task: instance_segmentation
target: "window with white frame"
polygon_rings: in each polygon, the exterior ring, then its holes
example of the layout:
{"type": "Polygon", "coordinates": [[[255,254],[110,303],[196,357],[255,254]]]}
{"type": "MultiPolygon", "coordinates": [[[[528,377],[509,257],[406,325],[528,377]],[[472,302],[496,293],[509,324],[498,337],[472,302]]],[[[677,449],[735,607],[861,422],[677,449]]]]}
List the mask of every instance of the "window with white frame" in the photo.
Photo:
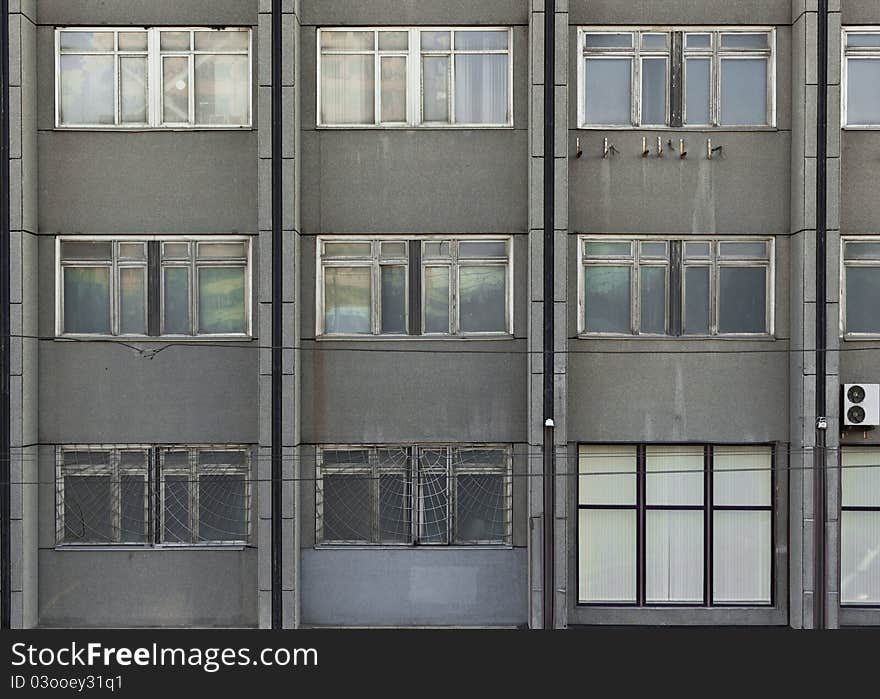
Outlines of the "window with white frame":
{"type": "Polygon", "coordinates": [[[318,124],[322,126],[392,127],[397,126],[512,126],[512,53],[510,28],[400,28],[374,29],[358,28],[318,30],[319,75],[318,124]]]}
{"type": "Polygon", "coordinates": [[[356,336],[450,336],[511,334],[512,328],[512,238],[475,238],[318,238],[317,331],[319,335],[356,336]]]}
{"type": "Polygon", "coordinates": [[[73,445],[57,447],[56,502],[57,544],[62,545],[83,545],[244,544],[250,539],[250,449],[244,446],[228,445],[181,446],[115,445],[73,445]]]}
{"type": "Polygon", "coordinates": [[[842,104],[843,117],[842,124],[846,127],[880,128],[880,26],[872,27],[848,27],[843,30],[844,55],[842,75],[844,89],[842,104]]]}
{"type": "Polygon", "coordinates": [[[880,336],[880,317],[876,305],[876,300],[880,291],[880,237],[872,236],[842,238],[841,270],[842,274],[840,298],[842,309],[841,328],[844,336],[854,338],[880,336]]]}
{"type": "Polygon", "coordinates": [[[880,606],[880,558],[876,556],[878,542],[880,538],[880,450],[875,447],[846,447],[841,448],[841,523],[840,586],[841,604],[847,606],[880,606]]]}
{"type": "Polygon", "coordinates": [[[56,127],[136,128],[249,127],[251,122],[251,31],[246,28],[64,28],[56,30],[56,127]]]}
{"type": "Polygon", "coordinates": [[[57,282],[57,335],[164,336],[216,336],[247,337],[251,333],[250,238],[237,236],[187,237],[124,237],[120,238],[75,236],[57,238],[58,277],[57,282]]]}
{"type": "Polygon", "coordinates": [[[611,236],[582,236],[579,241],[579,333],[586,335],[710,336],[719,335],[765,335],[773,333],[773,240],[768,238],[711,239],[692,237],[682,240],[651,238],[624,239],[611,236]]]}
{"type": "Polygon", "coordinates": [[[430,545],[459,544],[509,544],[511,535],[511,452],[508,446],[484,445],[436,445],[414,446],[381,445],[377,446],[327,446],[318,449],[316,492],[316,537],[320,544],[413,544],[430,545]]]}
{"type": "Polygon", "coordinates": [[[773,538],[773,449],[765,446],[651,445],[580,445],[578,464],[578,599],[580,604],[657,606],[680,605],[694,606],[765,605],[772,604],[773,538]]]}
{"type": "Polygon", "coordinates": [[[578,32],[578,62],[579,126],[583,128],[598,127],[758,127],[775,126],[775,29],[758,27],[718,28],[681,27],[632,29],[620,27],[583,27],[578,32]]]}

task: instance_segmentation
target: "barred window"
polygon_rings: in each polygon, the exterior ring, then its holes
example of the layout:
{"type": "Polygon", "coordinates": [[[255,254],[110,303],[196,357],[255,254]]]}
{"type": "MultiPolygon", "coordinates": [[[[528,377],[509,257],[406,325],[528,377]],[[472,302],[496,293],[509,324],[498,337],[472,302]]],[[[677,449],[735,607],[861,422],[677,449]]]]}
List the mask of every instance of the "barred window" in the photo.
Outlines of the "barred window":
{"type": "Polygon", "coordinates": [[[66,446],[57,448],[57,540],[59,545],[82,544],[98,545],[243,544],[250,540],[250,450],[245,446],[160,446],[66,446]]]}
{"type": "Polygon", "coordinates": [[[509,447],[485,445],[468,446],[339,446],[319,448],[316,487],[316,533],[318,542],[330,544],[509,544],[511,535],[511,456],[509,447]]]}

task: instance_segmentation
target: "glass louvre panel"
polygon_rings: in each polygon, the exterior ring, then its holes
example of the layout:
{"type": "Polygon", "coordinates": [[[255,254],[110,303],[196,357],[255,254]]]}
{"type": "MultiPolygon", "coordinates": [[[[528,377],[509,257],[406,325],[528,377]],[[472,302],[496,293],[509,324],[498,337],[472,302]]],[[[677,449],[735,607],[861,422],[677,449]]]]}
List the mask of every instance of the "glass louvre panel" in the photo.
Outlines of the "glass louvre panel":
{"type": "Polygon", "coordinates": [[[508,46],[508,31],[455,31],[455,50],[505,50],[508,46]]]}
{"type": "Polygon", "coordinates": [[[585,47],[588,49],[613,48],[632,48],[633,44],[633,35],[628,33],[612,34],[589,33],[585,35],[585,47]]]}
{"type": "Polygon", "coordinates": [[[636,450],[635,446],[619,445],[582,445],[579,449],[578,503],[582,505],[636,505],[636,450]]]}
{"type": "Polygon", "coordinates": [[[847,61],[847,74],[846,117],[848,125],[873,125],[880,124],[880,92],[877,88],[880,83],[880,58],[855,58],[849,57],[847,61]]]}
{"type": "Polygon", "coordinates": [[[164,279],[162,306],[163,322],[163,334],[191,334],[190,313],[190,296],[189,269],[184,267],[165,267],[163,271],[164,279]]]}
{"type": "Polygon", "coordinates": [[[766,333],[766,281],[767,269],[763,267],[722,267],[719,271],[720,290],[719,295],[719,333],[766,333]]]}
{"type": "Polygon", "coordinates": [[[841,451],[841,506],[846,507],[875,507],[880,508],[880,449],[870,448],[844,447],[841,451]]]}
{"type": "Polygon", "coordinates": [[[419,538],[422,543],[448,543],[449,493],[446,470],[437,470],[429,467],[423,462],[420,477],[419,510],[420,517],[419,524],[419,538]]]}
{"type": "Polygon", "coordinates": [[[858,33],[846,32],[846,43],[847,47],[880,47],[880,33],[858,33]]]}
{"type": "Polygon", "coordinates": [[[842,604],[857,605],[873,605],[880,604],[880,558],[877,554],[880,540],[880,511],[842,511],[841,516],[841,575],[840,584],[842,604]]]}
{"type": "Polygon", "coordinates": [[[721,62],[721,125],[767,125],[767,73],[768,59],[764,58],[732,59],[722,57],[721,62]]]}
{"type": "Polygon", "coordinates": [[[382,301],[381,316],[381,332],[392,334],[405,334],[407,330],[406,323],[406,266],[392,266],[382,265],[381,270],[381,297],[382,301]]]}
{"type": "Polygon", "coordinates": [[[248,75],[248,57],[244,55],[217,55],[213,56],[197,55],[195,59],[195,120],[197,124],[220,125],[243,125],[249,122],[249,105],[250,89],[248,75]]]}
{"type": "Polygon", "coordinates": [[[845,249],[844,256],[845,260],[856,260],[860,259],[873,260],[880,259],[880,242],[855,242],[849,241],[845,243],[845,249]]]}
{"type": "Polygon", "coordinates": [[[146,32],[119,32],[118,37],[118,47],[120,51],[142,51],[146,52],[148,48],[148,36],[146,32]]]}
{"type": "Polygon", "coordinates": [[[585,256],[592,257],[621,256],[629,257],[632,253],[632,244],[629,242],[585,242],[585,256]]]}
{"type": "Polygon", "coordinates": [[[188,51],[191,47],[191,37],[189,31],[163,31],[160,35],[160,51],[188,51]]]}
{"type": "Polygon", "coordinates": [[[200,259],[246,258],[246,243],[198,243],[197,250],[197,254],[200,259]]]}
{"type": "Polygon", "coordinates": [[[646,518],[646,602],[651,603],[697,603],[703,601],[703,511],[647,510],[646,518]]]}
{"type": "Polygon", "coordinates": [[[425,242],[423,245],[423,256],[426,258],[450,257],[450,242],[443,242],[425,242]]]}
{"type": "Polygon", "coordinates": [[[185,123],[189,121],[189,57],[165,57],[162,62],[163,70],[163,121],[167,123],[185,123]]]}
{"type": "Polygon", "coordinates": [[[449,267],[424,267],[424,329],[426,333],[449,333],[450,331],[449,267]]]}
{"type": "Polygon", "coordinates": [[[107,334],[111,332],[110,305],[110,267],[65,267],[63,271],[64,277],[64,333],[86,333],[107,334]]]}
{"type": "Polygon", "coordinates": [[[430,122],[449,122],[449,56],[424,56],[422,60],[423,120],[430,122]]]}
{"type": "Polygon", "coordinates": [[[349,466],[365,466],[369,465],[369,452],[366,450],[326,450],[322,452],[322,462],[324,466],[336,466],[340,465],[349,466]]]}
{"type": "Polygon", "coordinates": [[[578,572],[579,576],[578,601],[587,603],[606,602],[636,602],[636,530],[637,512],[633,510],[579,510],[578,515],[578,572]]]}
{"type": "Polygon", "coordinates": [[[476,474],[460,473],[455,476],[456,498],[456,541],[490,541],[501,542],[505,540],[507,535],[507,500],[504,475],[498,474],[476,474]]]}
{"type": "Polygon", "coordinates": [[[667,246],[665,242],[641,242],[640,247],[640,253],[642,257],[663,258],[667,258],[667,246]]]}
{"type": "Polygon", "coordinates": [[[187,451],[164,451],[162,455],[162,465],[166,468],[182,468],[189,469],[189,455],[187,451]]]}
{"type": "Polygon", "coordinates": [[[877,314],[874,299],[880,298],[880,266],[875,267],[861,266],[847,266],[845,270],[846,282],[845,298],[846,306],[846,333],[873,333],[880,332],[880,315],[877,314]]]}
{"type": "Polygon", "coordinates": [[[321,84],[322,122],[328,124],[375,124],[374,67],[374,55],[322,55],[321,84]]]}
{"type": "Polygon", "coordinates": [[[145,244],[140,242],[136,243],[119,243],[119,259],[138,260],[146,260],[146,253],[145,244]]]}
{"type": "Polygon", "coordinates": [[[247,31],[196,31],[194,34],[194,49],[197,51],[247,51],[249,46],[249,36],[247,31]]]}
{"type": "Polygon", "coordinates": [[[119,316],[120,325],[119,330],[121,334],[146,334],[147,330],[146,323],[146,269],[142,267],[119,268],[119,301],[120,305],[119,316]]]}
{"type": "Polygon", "coordinates": [[[479,242],[471,241],[461,241],[459,244],[459,257],[463,259],[498,258],[507,258],[507,241],[501,241],[479,242]]]}
{"type": "Polygon", "coordinates": [[[381,122],[403,122],[407,121],[406,106],[406,72],[407,58],[400,56],[384,56],[380,58],[381,64],[381,122]]]}
{"type": "Polygon", "coordinates": [[[383,242],[381,245],[381,256],[384,258],[405,258],[407,255],[407,243],[403,242],[383,242]]]}
{"type": "Polygon", "coordinates": [[[507,267],[498,265],[488,265],[482,266],[464,265],[459,268],[459,316],[460,330],[464,332],[504,332],[507,328],[506,285],[507,267]]]}
{"type": "Polygon", "coordinates": [[[708,335],[710,330],[709,320],[710,278],[710,267],[702,267],[686,266],[685,271],[685,293],[684,334],[695,334],[708,335]]]}
{"type": "Polygon", "coordinates": [[[720,242],[720,256],[728,258],[766,258],[767,254],[767,242],[720,242]]]}
{"type": "Polygon", "coordinates": [[[111,475],[93,476],[64,475],[64,543],[108,543],[113,541],[113,510],[111,475]]]}
{"type": "Polygon", "coordinates": [[[407,51],[409,44],[408,32],[404,31],[379,31],[378,38],[379,50],[392,50],[407,51]]]}
{"type": "Polygon", "coordinates": [[[113,125],[115,121],[114,70],[115,57],[111,55],[104,56],[84,55],[61,55],[60,60],[60,123],[67,125],[113,125]]]}
{"type": "Polygon", "coordinates": [[[420,34],[421,49],[424,51],[429,50],[447,50],[451,48],[450,39],[450,35],[449,31],[422,31],[420,34]]]}
{"type": "Polygon", "coordinates": [[[371,267],[324,267],[324,328],[326,333],[357,334],[370,334],[372,330],[371,323],[371,267]]]}
{"type": "Polygon", "coordinates": [[[686,111],[685,124],[707,124],[711,123],[710,105],[711,101],[711,58],[687,58],[685,62],[685,93],[686,111]]]}
{"type": "Polygon", "coordinates": [[[142,475],[128,475],[122,474],[119,479],[120,483],[120,541],[131,543],[146,543],[146,519],[147,515],[146,498],[146,478],[142,475]]]}
{"type": "Polygon", "coordinates": [[[410,519],[409,481],[407,475],[394,473],[392,474],[380,474],[379,479],[379,527],[378,538],[379,542],[409,543],[412,538],[410,519]]]}
{"type": "Polygon", "coordinates": [[[199,541],[245,541],[247,537],[247,487],[245,474],[206,474],[199,477],[199,541]]]}
{"type": "Polygon", "coordinates": [[[247,463],[247,454],[243,451],[217,451],[199,450],[198,455],[198,461],[200,466],[235,466],[246,467],[247,463]]]}
{"type": "Polygon", "coordinates": [[[641,266],[640,271],[640,307],[641,315],[640,332],[645,333],[652,333],[661,334],[666,332],[666,269],[662,267],[651,267],[641,266]]]}
{"type": "Polygon", "coordinates": [[[97,260],[110,262],[112,259],[112,243],[108,242],[95,242],[63,241],[61,245],[62,249],[62,258],[65,260],[97,260]]]}
{"type": "Polygon", "coordinates": [[[641,43],[643,49],[654,50],[661,49],[666,49],[668,40],[666,34],[642,34],[641,43]]]}
{"type": "Polygon", "coordinates": [[[721,45],[722,49],[750,49],[754,50],[767,49],[768,47],[769,36],[765,33],[723,33],[721,37],[721,45]]]}
{"type": "Polygon", "coordinates": [[[711,48],[711,34],[694,34],[690,33],[686,35],[686,49],[707,49],[711,48]]]}
{"type": "Polygon", "coordinates": [[[508,56],[504,54],[461,54],[455,56],[455,117],[458,124],[502,124],[508,122],[508,56]]]}
{"type": "Polygon", "coordinates": [[[641,123],[649,125],[662,125],[666,124],[667,106],[666,101],[667,77],[666,60],[662,58],[647,58],[642,60],[641,69],[642,88],[641,97],[641,123]]]}
{"type": "Polygon", "coordinates": [[[162,255],[163,259],[187,259],[189,256],[189,243],[166,243],[168,242],[162,244],[162,255]]]}
{"type": "Polygon", "coordinates": [[[754,448],[746,446],[716,446],[713,450],[713,478],[714,504],[725,506],[770,506],[772,489],[771,448],[754,448]]]}
{"type": "Polygon", "coordinates": [[[648,446],[646,450],[646,505],[704,505],[704,448],[700,446],[675,445],[673,446],[648,446]]]}
{"type": "Polygon", "coordinates": [[[770,511],[722,511],[714,511],[713,532],[713,601],[717,604],[743,604],[747,603],[766,604],[771,603],[771,563],[772,559],[771,528],[772,517],[770,511]]]}
{"type": "Polygon", "coordinates": [[[631,89],[632,58],[585,58],[585,121],[589,124],[599,124],[620,125],[631,124],[631,89]]]}
{"type": "Polygon", "coordinates": [[[188,475],[173,475],[169,474],[164,477],[163,508],[163,542],[170,543],[192,543],[192,534],[190,520],[190,484],[188,475]]]}
{"type": "Polygon", "coordinates": [[[134,57],[122,56],[119,60],[119,67],[120,91],[119,100],[120,122],[145,124],[148,120],[147,103],[147,57],[134,57]]]}
{"type": "Polygon", "coordinates": [[[243,267],[200,267],[198,271],[199,293],[198,301],[199,333],[210,334],[237,334],[246,332],[245,284],[246,272],[243,267]]]}
{"type": "Polygon", "coordinates": [[[114,32],[81,32],[63,31],[60,37],[60,50],[65,51],[114,51],[114,32]]]}
{"type": "Polygon", "coordinates": [[[589,332],[608,332],[631,333],[631,266],[607,266],[589,265],[584,268],[584,284],[585,330],[589,332]]]}
{"type": "Polygon", "coordinates": [[[371,243],[367,242],[349,243],[336,243],[326,242],[324,245],[324,257],[370,257],[371,253],[371,243]]]}
{"type": "Polygon", "coordinates": [[[321,31],[321,48],[331,50],[373,50],[375,38],[374,33],[371,29],[367,31],[321,31]]]}
{"type": "Polygon", "coordinates": [[[709,257],[711,253],[710,250],[710,242],[685,242],[685,257],[689,258],[698,258],[709,257]]]}

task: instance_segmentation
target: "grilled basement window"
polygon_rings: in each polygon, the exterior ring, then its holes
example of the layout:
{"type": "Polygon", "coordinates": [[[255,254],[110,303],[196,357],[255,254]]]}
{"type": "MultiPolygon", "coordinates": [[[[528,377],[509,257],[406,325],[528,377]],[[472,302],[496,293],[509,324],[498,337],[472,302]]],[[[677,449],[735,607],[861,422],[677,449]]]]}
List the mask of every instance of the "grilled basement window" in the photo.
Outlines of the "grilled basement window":
{"type": "Polygon", "coordinates": [[[512,125],[512,63],[511,30],[507,28],[417,28],[319,29],[318,34],[318,123],[322,126],[370,127],[457,126],[475,127],[512,125]]]}
{"type": "Polygon", "coordinates": [[[509,335],[512,331],[512,238],[380,238],[318,238],[317,333],[324,336],[480,336],[509,335]]]}
{"type": "Polygon", "coordinates": [[[872,236],[861,236],[857,238],[842,238],[842,266],[841,294],[842,314],[841,329],[845,337],[854,338],[867,338],[880,336],[880,315],[877,311],[875,300],[880,292],[880,237],[872,236]]]}
{"type": "Polygon", "coordinates": [[[843,88],[842,110],[843,114],[842,122],[845,127],[880,128],[880,27],[848,27],[843,31],[844,51],[844,59],[842,72],[843,88]]]}
{"type": "Polygon", "coordinates": [[[586,27],[578,31],[578,123],[581,128],[631,127],[766,127],[775,125],[775,29],[759,27],[718,28],[682,27],[652,28],[586,27]]]}
{"type": "Polygon", "coordinates": [[[316,486],[316,537],[320,544],[367,544],[408,545],[483,544],[508,545],[511,540],[511,452],[508,446],[483,445],[415,446],[327,446],[319,449],[316,486]]]}
{"type": "Polygon", "coordinates": [[[880,606],[880,560],[876,556],[880,517],[880,452],[877,448],[843,447],[841,453],[841,561],[840,580],[841,604],[848,606],[880,606]]]}
{"type": "Polygon", "coordinates": [[[58,545],[110,545],[117,544],[146,546],[163,545],[246,544],[250,538],[250,450],[247,446],[227,445],[183,446],[114,445],[75,445],[58,447],[56,473],[56,532],[58,545]]]}
{"type": "Polygon", "coordinates": [[[184,128],[249,127],[251,122],[251,31],[245,28],[210,29],[206,28],[63,28],[55,31],[56,75],[56,126],[86,128],[184,128]]]}
{"type": "Polygon", "coordinates": [[[216,236],[201,238],[176,237],[102,238],[77,236],[57,238],[58,273],[57,288],[57,336],[104,335],[134,337],[175,337],[210,336],[246,337],[250,335],[250,240],[245,237],[216,236]]]}
{"type": "Polygon", "coordinates": [[[579,239],[579,331],[582,335],[699,336],[761,336],[772,334],[773,298],[773,240],[752,238],[714,239],[694,237],[682,241],[653,238],[623,239],[610,236],[584,236],[579,239]]]}
{"type": "Polygon", "coordinates": [[[773,508],[773,451],[767,446],[636,445],[581,445],[579,451],[578,506],[578,599],[580,604],[651,606],[767,606],[772,604],[773,508]]]}

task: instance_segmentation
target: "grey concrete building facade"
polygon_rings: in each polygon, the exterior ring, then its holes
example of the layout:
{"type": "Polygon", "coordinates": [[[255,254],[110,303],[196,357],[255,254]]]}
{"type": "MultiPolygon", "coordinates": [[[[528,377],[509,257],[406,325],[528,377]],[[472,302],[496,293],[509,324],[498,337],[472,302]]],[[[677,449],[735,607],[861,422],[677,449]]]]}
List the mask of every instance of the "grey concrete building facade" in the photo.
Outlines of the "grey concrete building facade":
{"type": "MultiPolygon", "coordinates": [[[[874,258],[843,246],[880,237],[880,191],[873,173],[880,123],[857,120],[846,89],[879,57],[880,5],[862,0],[642,0],[433,0],[185,0],[142,3],[131,0],[3,0],[8,31],[3,109],[7,125],[3,264],[8,266],[5,348],[8,488],[3,504],[6,620],[11,627],[217,627],[406,626],[753,625],[829,628],[880,624],[880,574],[865,553],[880,547],[880,526],[855,521],[880,511],[880,481],[849,480],[844,465],[870,466],[879,430],[843,429],[841,384],[880,384],[880,332],[858,331],[844,299],[874,258]],[[143,270],[143,332],[65,332],[66,244],[112,242],[113,258],[79,267],[105,266],[121,290],[123,270],[143,270]],[[144,63],[142,122],[124,123],[121,95],[108,124],[64,123],[62,55],[94,57],[92,49],[63,48],[63,32],[110,33],[115,95],[133,56],[144,63]],[[192,85],[188,121],[166,117],[173,98],[157,86],[199,81],[199,30],[247,32],[245,92],[223,98],[247,108],[237,123],[201,123],[192,85]],[[504,119],[453,119],[459,82],[445,84],[448,120],[427,118],[429,65],[452,71],[480,52],[503,62],[504,119]],[[199,333],[202,270],[233,267],[201,256],[201,245],[242,246],[241,332],[199,333]],[[506,253],[471,265],[503,271],[503,326],[486,333],[463,331],[465,246],[501,243],[506,253]],[[765,123],[728,122],[721,107],[723,62],[766,66],[765,123]],[[727,516],[758,512],[760,547],[731,554],[743,568],[760,557],[760,595],[725,596],[724,536],[727,516]],[[724,332],[722,270],[762,270],[761,328],[724,332]],[[365,330],[335,330],[327,277],[338,269],[368,271],[365,330]],[[591,116],[592,66],[627,63],[626,124],[591,116]],[[108,488],[107,541],[71,538],[66,522],[87,475],[90,495],[108,488]],[[609,299],[611,281],[590,287],[589,274],[627,269],[626,328],[590,326],[589,304],[609,299]],[[669,463],[674,474],[691,456],[700,463],[695,500],[652,499],[652,463],[669,463]],[[237,478],[233,499],[243,530],[217,546],[207,483],[237,478]],[[724,500],[722,468],[748,473],[755,452],[767,458],[767,491],[753,502],[724,500]],[[187,245],[189,332],[170,332],[170,269],[185,268],[164,246],[187,245]],[[385,272],[395,268],[405,277],[404,331],[383,331],[385,272]],[[372,76],[369,91],[330,114],[331,72],[372,76]],[[706,332],[688,332],[686,285],[707,269],[706,332]],[[459,533],[481,491],[497,487],[482,503],[500,517],[491,537],[459,533]],[[705,64],[709,123],[701,123],[681,87],[705,64]],[[447,330],[430,334],[433,270],[444,269],[447,330]],[[648,118],[648,70],[664,65],[663,123],[648,118]],[[661,330],[647,329],[651,270],[663,270],[661,330]],[[593,501],[589,472],[610,468],[622,495],[593,501]],[[385,83],[403,67],[400,117],[384,119],[385,83]],[[125,484],[134,479],[139,541],[125,539],[125,484]],[[613,545],[621,566],[587,572],[600,541],[613,545]],[[495,48],[455,42],[469,31],[494,33],[495,48]],[[183,534],[170,524],[175,492],[185,492],[183,534]],[[221,451],[245,455],[246,471],[225,461],[200,468],[221,451]],[[467,466],[487,453],[504,454],[504,467],[467,466]],[[425,527],[440,496],[444,534],[425,527]],[[391,524],[382,517],[391,496],[405,513],[391,524]],[[429,490],[441,453],[445,494],[429,490]],[[193,34],[185,49],[164,47],[174,32],[193,34]],[[369,68],[332,67],[354,56],[370,56],[369,68]],[[125,242],[144,246],[144,259],[124,257],[125,242]],[[366,535],[330,534],[364,520],[366,535]],[[169,73],[180,58],[190,61],[182,79],[169,73]],[[726,48],[726,35],[760,43],[726,48]],[[93,460],[77,472],[67,454],[93,460]],[[360,481],[368,504],[351,505],[360,481]],[[144,48],[122,48],[135,32],[144,48]],[[879,492],[851,499],[865,483],[879,492]],[[662,516],[663,545],[651,532],[662,516]],[[551,512],[543,488],[553,482],[551,512]]],[[[123,322],[123,296],[113,296],[110,325],[123,322]]],[[[354,304],[351,280],[337,298],[354,304]]]]}

